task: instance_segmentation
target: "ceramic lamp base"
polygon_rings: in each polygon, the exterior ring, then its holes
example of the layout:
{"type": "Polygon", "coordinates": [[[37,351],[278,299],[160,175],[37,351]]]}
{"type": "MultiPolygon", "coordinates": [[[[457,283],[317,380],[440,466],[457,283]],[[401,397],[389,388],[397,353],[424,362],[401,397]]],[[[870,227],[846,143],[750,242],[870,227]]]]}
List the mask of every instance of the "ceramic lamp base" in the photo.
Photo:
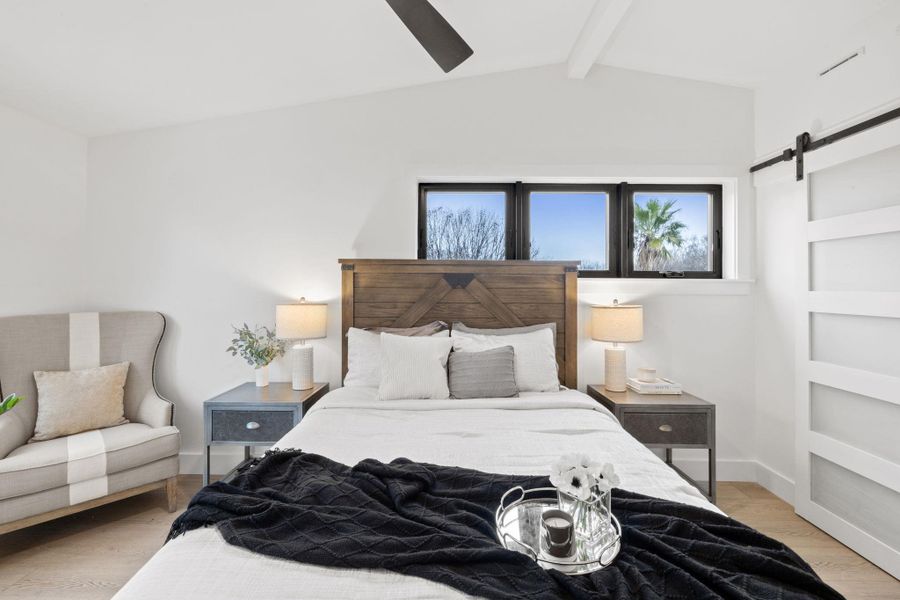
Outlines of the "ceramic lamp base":
{"type": "Polygon", "coordinates": [[[313,376],[313,347],[304,345],[295,345],[293,351],[292,390],[306,390],[314,387],[313,376]]]}
{"type": "Polygon", "coordinates": [[[605,381],[604,386],[606,390],[616,392],[622,392],[626,391],[626,360],[624,347],[614,347],[605,348],[605,381]]]}

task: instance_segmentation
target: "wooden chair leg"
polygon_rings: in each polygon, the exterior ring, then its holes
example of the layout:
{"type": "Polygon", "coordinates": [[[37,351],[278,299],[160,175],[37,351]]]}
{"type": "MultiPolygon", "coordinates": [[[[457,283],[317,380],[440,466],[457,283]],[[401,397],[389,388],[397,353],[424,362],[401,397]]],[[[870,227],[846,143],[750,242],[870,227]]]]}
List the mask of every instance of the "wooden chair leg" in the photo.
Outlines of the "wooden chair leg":
{"type": "Polygon", "coordinates": [[[168,507],[168,511],[171,513],[176,511],[177,507],[177,477],[171,477],[166,480],[166,485],[165,485],[168,507]]]}

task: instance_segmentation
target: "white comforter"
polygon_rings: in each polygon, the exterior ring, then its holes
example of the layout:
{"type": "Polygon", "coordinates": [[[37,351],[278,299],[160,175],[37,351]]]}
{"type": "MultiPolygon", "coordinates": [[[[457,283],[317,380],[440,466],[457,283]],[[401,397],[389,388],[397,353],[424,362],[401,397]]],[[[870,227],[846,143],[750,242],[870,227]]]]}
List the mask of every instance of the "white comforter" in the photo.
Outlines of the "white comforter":
{"type": "MultiPolygon", "coordinates": [[[[582,452],[601,460],[613,462],[621,479],[621,487],[632,491],[716,510],[704,497],[622,429],[614,417],[600,405],[580,392],[568,390],[555,393],[526,394],[514,399],[375,401],[375,390],[367,388],[340,388],[324,397],[276,446],[314,452],[350,465],[369,457],[385,461],[401,457],[438,464],[460,466],[492,472],[529,475],[547,473],[551,462],[565,453],[582,452]]],[[[119,600],[170,599],[351,599],[370,598],[389,599],[462,598],[469,597],[441,584],[380,570],[354,570],[320,567],[263,556],[225,543],[215,529],[194,530],[164,546],[115,597],[119,600]]]]}

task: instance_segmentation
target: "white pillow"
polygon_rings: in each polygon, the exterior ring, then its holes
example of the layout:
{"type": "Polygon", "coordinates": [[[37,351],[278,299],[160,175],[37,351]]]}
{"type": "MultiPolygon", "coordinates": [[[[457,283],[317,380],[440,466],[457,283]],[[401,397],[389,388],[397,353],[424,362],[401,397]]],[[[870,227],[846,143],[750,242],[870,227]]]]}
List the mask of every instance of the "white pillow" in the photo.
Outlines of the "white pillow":
{"type": "Polygon", "coordinates": [[[507,346],[513,346],[515,357],[515,379],[520,392],[542,392],[559,390],[558,370],[555,353],[555,340],[551,329],[544,328],[528,333],[500,336],[468,333],[453,330],[451,334],[454,351],[465,352],[477,352],[507,346]]]}
{"type": "Polygon", "coordinates": [[[377,396],[381,400],[416,399],[449,399],[447,372],[448,357],[454,342],[447,337],[407,337],[381,333],[381,379],[377,396]]]}
{"type": "MultiPolygon", "coordinates": [[[[343,385],[347,387],[379,387],[381,376],[380,356],[381,350],[380,334],[362,329],[350,327],[347,334],[348,342],[348,368],[343,385]]],[[[449,330],[445,330],[434,333],[432,337],[449,337],[449,330]]]]}
{"type": "Polygon", "coordinates": [[[379,335],[362,329],[350,327],[347,334],[348,344],[348,369],[344,381],[344,386],[351,387],[378,387],[380,380],[380,354],[381,344],[379,335]]]}

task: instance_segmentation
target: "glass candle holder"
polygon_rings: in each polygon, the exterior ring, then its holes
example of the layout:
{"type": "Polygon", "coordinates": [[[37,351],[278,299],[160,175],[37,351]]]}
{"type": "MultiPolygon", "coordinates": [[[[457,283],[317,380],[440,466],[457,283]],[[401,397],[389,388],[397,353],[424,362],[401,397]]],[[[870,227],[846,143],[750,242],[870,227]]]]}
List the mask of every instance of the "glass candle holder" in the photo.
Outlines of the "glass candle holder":
{"type": "Polygon", "coordinates": [[[571,556],[574,552],[575,544],[575,533],[573,517],[569,513],[556,509],[552,509],[543,512],[541,519],[546,538],[547,551],[553,556],[563,558],[571,556]]]}

